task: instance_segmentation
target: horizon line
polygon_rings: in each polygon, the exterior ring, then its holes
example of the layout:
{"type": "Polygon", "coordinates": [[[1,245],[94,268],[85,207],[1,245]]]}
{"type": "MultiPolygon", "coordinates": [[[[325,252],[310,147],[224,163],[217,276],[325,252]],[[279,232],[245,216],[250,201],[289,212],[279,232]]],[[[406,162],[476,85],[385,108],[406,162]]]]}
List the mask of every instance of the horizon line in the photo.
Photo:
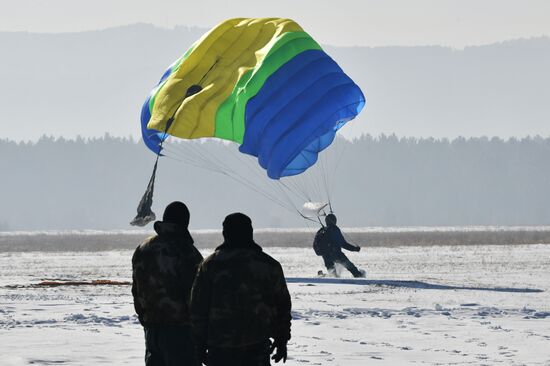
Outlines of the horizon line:
{"type": "MultiPolygon", "coordinates": [[[[468,48],[498,45],[520,41],[545,40],[550,41],[550,34],[540,34],[538,35],[514,37],[490,42],[486,42],[474,43],[462,46],[455,46],[446,44],[424,43],[420,43],[412,45],[404,44],[391,44],[371,46],[372,45],[341,45],[321,43],[324,46],[340,48],[385,48],[398,47],[402,48],[425,47],[437,47],[463,51],[468,48]]],[[[142,22],[130,23],[90,29],[85,29],[70,31],[49,31],[43,32],[24,30],[10,30],[0,29],[0,33],[24,34],[33,35],[53,36],[60,35],[72,35],[84,33],[101,32],[138,26],[146,26],[160,30],[167,31],[175,31],[179,28],[187,28],[189,31],[195,29],[204,33],[212,29],[207,27],[192,26],[181,24],[166,27],[157,25],[152,23],[142,22]]]]}

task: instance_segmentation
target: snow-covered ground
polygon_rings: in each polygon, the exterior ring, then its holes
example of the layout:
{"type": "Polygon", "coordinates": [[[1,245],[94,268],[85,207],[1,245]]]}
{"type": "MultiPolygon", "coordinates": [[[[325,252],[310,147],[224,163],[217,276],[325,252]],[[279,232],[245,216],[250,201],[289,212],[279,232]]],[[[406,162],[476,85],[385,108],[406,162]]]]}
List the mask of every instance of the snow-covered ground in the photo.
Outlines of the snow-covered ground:
{"type": "MultiPolygon", "coordinates": [[[[293,337],[289,345],[289,365],[344,365],[348,366],[424,364],[519,365],[550,365],[550,244],[539,245],[376,247],[349,254],[349,258],[369,273],[364,281],[341,281],[315,278],[317,271],[322,269],[320,258],[305,248],[266,248],[267,252],[283,263],[293,301],[293,337]]],[[[46,279],[86,280],[109,279],[129,282],[131,250],[86,252],[0,252],[0,365],[53,364],[90,365],[142,364],[144,349],[142,330],[134,314],[129,286],[80,286],[36,287],[30,286],[46,279]]]]}

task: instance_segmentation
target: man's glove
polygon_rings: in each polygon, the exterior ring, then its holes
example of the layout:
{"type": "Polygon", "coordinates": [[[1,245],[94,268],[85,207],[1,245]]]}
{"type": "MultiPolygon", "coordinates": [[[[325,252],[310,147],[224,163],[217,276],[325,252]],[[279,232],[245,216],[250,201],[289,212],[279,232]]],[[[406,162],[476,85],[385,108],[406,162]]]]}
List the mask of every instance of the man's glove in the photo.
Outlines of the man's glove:
{"type": "Polygon", "coordinates": [[[277,364],[282,358],[284,364],[286,362],[287,356],[287,341],[285,341],[275,340],[272,344],[270,348],[270,355],[276,348],[276,350],[275,354],[271,357],[277,364]]]}
{"type": "Polygon", "coordinates": [[[358,246],[355,246],[356,249],[354,251],[358,252],[362,249],[358,246]]]}

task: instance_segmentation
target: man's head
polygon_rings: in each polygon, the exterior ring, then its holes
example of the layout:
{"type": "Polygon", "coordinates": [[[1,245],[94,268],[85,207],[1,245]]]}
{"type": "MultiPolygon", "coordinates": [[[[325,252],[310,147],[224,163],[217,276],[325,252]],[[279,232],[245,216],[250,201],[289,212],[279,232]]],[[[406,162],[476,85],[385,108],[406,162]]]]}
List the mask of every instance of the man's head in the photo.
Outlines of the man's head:
{"type": "Polygon", "coordinates": [[[190,214],[187,206],[183,203],[178,201],[174,201],[168,205],[165,209],[163,216],[163,222],[175,224],[184,228],[188,228],[190,218],[190,214]]]}
{"type": "Polygon", "coordinates": [[[327,226],[334,225],[336,225],[337,221],[337,219],[335,215],[331,213],[332,214],[328,214],[325,218],[325,221],[327,226]]]}
{"type": "Polygon", "coordinates": [[[230,243],[240,243],[242,244],[254,241],[253,240],[253,231],[252,222],[250,218],[244,214],[240,213],[234,213],[229,215],[224,219],[223,224],[223,235],[225,242],[230,243]]]}

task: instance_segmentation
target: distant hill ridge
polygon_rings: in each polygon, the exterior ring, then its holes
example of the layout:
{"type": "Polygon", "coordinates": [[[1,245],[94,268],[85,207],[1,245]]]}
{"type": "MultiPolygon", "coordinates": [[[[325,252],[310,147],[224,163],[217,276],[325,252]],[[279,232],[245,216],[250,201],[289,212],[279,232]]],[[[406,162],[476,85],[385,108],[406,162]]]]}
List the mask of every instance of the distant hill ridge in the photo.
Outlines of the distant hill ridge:
{"type": "MultiPolygon", "coordinates": [[[[550,71],[550,38],[542,37],[516,40],[483,46],[473,46],[460,50],[437,46],[399,47],[342,47],[326,46],[327,50],[362,88],[367,96],[367,105],[352,133],[396,133],[401,136],[501,136],[550,135],[550,71]]],[[[43,134],[71,136],[102,136],[106,130],[116,136],[139,135],[139,113],[142,103],[167,66],[184,52],[207,29],[180,27],[165,30],[143,23],[95,31],[46,34],[19,32],[0,32],[1,59],[0,120],[3,136],[18,139],[36,139],[43,134]]]]}

